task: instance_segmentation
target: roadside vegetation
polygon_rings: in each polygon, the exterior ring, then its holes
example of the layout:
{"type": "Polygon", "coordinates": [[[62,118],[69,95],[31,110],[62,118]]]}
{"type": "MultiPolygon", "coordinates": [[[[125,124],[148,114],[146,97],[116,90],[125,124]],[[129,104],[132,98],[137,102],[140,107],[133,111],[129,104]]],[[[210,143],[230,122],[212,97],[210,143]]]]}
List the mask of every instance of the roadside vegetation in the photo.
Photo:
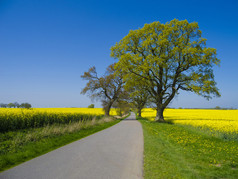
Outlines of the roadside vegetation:
{"type": "MultiPolygon", "coordinates": [[[[6,132],[0,132],[0,171],[4,170],[26,161],[35,157],[41,155],[64,145],[80,139],[87,136],[99,131],[107,128],[121,121],[120,119],[116,119],[112,117],[103,117],[101,113],[99,114],[95,114],[92,118],[92,114],[88,114],[89,118],[87,118],[83,115],[85,118],[79,118],[79,120],[72,121],[68,121],[68,123],[60,123],[56,122],[52,124],[48,123],[42,127],[38,127],[34,126],[30,128],[22,129],[10,130],[6,132]]],[[[47,120],[52,120],[49,115],[47,120]]]]}
{"type": "MultiPolygon", "coordinates": [[[[152,120],[157,113],[151,109],[145,109],[141,116],[147,117],[149,118],[138,118],[143,127],[144,139],[144,177],[147,178],[222,178],[238,178],[238,145],[237,141],[238,131],[234,132],[234,128],[229,124],[229,118],[233,115],[227,115],[228,120],[224,120],[225,116],[220,115],[220,126],[223,124],[227,124],[224,128],[213,125],[207,126],[209,120],[211,124],[213,119],[218,124],[219,119],[212,118],[222,113],[237,113],[237,110],[213,111],[213,117],[210,113],[210,118],[208,118],[209,110],[202,110],[187,110],[185,115],[184,110],[178,109],[172,109],[173,113],[169,110],[165,111],[165,123],[159,123],[152,120]],[[186,117],[186,116],[188,121],[186,124],[186,117]],[[219,131],[218,129],[225,129],[219,131]]],[[[234,120],[230,120],[237,124],[238,122],[235,116],[233,116],[234,120]]]]}

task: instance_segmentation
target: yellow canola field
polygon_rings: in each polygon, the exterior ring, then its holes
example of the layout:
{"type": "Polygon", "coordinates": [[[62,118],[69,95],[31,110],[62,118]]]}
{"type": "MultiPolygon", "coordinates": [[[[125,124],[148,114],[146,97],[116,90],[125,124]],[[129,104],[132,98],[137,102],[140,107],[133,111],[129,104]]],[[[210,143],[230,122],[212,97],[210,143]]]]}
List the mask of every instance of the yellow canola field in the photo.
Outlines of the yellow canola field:
{"type": "MultiPolygon", "coordinates": [[[[101,118],[104,114],[104,112],[102,108],[41,108],[27,109],[11,108],[13,109],[5,108],[0,108],[0,132],[14,131],[20,129],[24,129],[42,127],[46,125],[59,124],[68,124],[72,122],[76,122],[86,120],[91,120],[95,118],[97,119],[101,118]]],[[[112,109],[110,114],[115,115],[117,110],[113,109],[112,109]]]]}
{"type": "MultiPolygon", "coordinates": [[[[219,131],[229,133],[234,133],[232,132],[238,133],[238,110],[218,110],[198,109],[165,109],[164,113],[164,117],[166,121],[169,121],[176,124],[189,125],[196,126],[194,127],[208,128],[211,130],[219,131]]],[[[154,119],[156,115],[156,110],[150,109],[152,108],[147,108],[142,110],[142,116],[151,120],[155,120],[154,119]]]]}
{"type": "MultiPolygon", "coordinates": [[[[51,112],[68,113],[77,113],[88,114],[103,115],[104,113],[103,109],[101,108],[34,108],[34,110],[39,111],[51,112]]],[[[116,115],[116,113],[115,109],[112,108],[110,112],[110,115],[116,115]]]]}
{"type": "MultiPolygon", "coordinates": [[[[73,113],[88,114],[103,115],[104,113],[103,109],[101,108],[35,108],[29,109],[11,108],[0,108],[0,114],[13,113],[22,113],[22,110],[25,113],[43,112],[52,113],[73,113]]],[[[110,115],[116,115],[116,110],[111,108],[110,115]]]]}

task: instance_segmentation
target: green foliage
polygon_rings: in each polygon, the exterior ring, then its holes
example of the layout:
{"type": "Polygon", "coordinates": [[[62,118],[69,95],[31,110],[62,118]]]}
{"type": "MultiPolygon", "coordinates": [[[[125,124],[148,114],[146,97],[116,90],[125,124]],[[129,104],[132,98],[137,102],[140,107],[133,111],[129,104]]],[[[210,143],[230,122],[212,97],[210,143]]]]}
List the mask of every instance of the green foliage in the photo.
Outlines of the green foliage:
{"type": "Polygon", "coordinates": [[[161,24],[160,22],[154,22],[150,24],[145,24],[144,27],[137,30],[131,30],[128,35],[124,37],[121,41],[111,48],[111,56],[119,60],[115,67],[116,69],[125,74],[124,79],[129,86],[133,86],[137,83],[142,84],[147,88],[156,106],[158,111],[162,112],[180,90],[190,91],[209,99],[215,96],[220,96],[214,77],[213,71],[212,69],[214,65],[219,65],[220,60],[216,56],[216,49],[206,47],[206,39],[202,38],[202,33],[199,29],[198,23],[194,22],[190,23],[186,20],[180,21],[175,19],[165,24],[161,24]]]}
{"type": "Polygon", "coordinates": [[[15,103],[3,104],[5,103],[0,103],[0,107],[3,108],[8,108],[6,107],[11,108],[20,108],[18,107],[27,108],[31,108],[31,105],[28,103],[22,103],[22,107],[18,102],[13,102],[15,103]]]}
{"type": "Polygon", "coordinates": [[[120,101],[116,101],[113,105],[113,106],[116,110],[116,112],[118,116],[122,116],[129,113],[130,111],[130,104],[125,100],[118,100],[120,101]]]}
{"type": "Polygon", "coordinates": [[[7,106],[10,108],[15,107],[15,105],[13,103],[9,103],[7,106]]]}
{"type": "Polygon", "coordinates": [[[91,104],[87,107],[90,108],[94,108],[94,104],[91,104]]]}
{"type": "Polygon", "coordinates": [[[136,112],[139,117],[141,117],[141,112],[144,107],[148,104],[150,99],[148,91],[146,87],[140,85],[136,85],[133,87],[131,87],[132,92],[131,93],[132,104],[137,110],[136,112]]]}
{"type": "Polygon", "coordinates": [[[29,109],[31,108],[31,104],[27,103],[23,103],[19,105],[20,108],[24,108],[29,109]]]}

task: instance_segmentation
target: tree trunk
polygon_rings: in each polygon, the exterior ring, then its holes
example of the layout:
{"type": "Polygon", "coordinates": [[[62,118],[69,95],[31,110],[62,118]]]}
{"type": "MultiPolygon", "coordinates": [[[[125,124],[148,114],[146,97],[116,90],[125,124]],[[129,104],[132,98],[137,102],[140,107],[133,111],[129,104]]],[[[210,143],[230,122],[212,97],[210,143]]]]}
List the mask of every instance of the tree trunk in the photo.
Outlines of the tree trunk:
{"type": "Polygon", "coordinates": [[[105,116],[110,116],[110,111],[112,104],[113,103],[110,103],[104,108],[105,112],[105,116]]]}
{"type": "Polygon", "coordinates": [[[138,109],[138,117],[141,117],[141,109],[138,109]]]}
{"type": "Polygon", "coordinates": [[[110,110],[111,109],[107,107],[105,110],[105,116],[109,116],[110,110]]]}
{"type": "Polygon", "coordinates": [[[156,116],[155,121],[162,122],[164,122],[164,115],[163,117],[164,108],[159,107],[157,108],[157,112],[156,116]]]}

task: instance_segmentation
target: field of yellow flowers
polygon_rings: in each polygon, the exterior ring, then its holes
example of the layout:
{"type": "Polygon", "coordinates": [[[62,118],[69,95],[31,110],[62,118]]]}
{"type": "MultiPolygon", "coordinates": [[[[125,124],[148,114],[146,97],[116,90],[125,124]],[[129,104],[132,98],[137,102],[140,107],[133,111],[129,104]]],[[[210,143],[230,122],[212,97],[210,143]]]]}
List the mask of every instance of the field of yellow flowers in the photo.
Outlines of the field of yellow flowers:
{"type": "MultiPolygon", "coordinates": [[[[0,111],[0,131],[3,132],[16,130],[21,129],[40,127],[57,123],[60,124],[64,124],[85,120],[91,120],[96,117],[96,118],[100,118],[102,117],[104,113],[102,108],[36,108],[32,109],[10,108],[1,108],[0,111]]],[[[111,115],[115,115],[117,111],[113,110],[112,109],[111,114],[111,115]]]]}
{"type": "MultiPolygon", "coordinates": [[[[203,128],[207,128],[212,131],[216,131],[228,133],[238,133],[238,110],[221,110],[195,109],[166,109],[164,112],[164,116],[166,121],[171,122],[176,124],[189,125],[196,127],[203,128]]],[[[154,119],[156,115],[156,111],[150,108],[147,108],[142,111],[142,117],[152,120],[154,119]]]]}
{"type": "Polygon", "coordinates": [[[219,110],[197,109],[166,109],[164,113],[165,120],[170,123],[158,123],[153,121],[156,115],[156,110],[146,108],[142,112],[142,117],[149,119],[149,120],[139,119],[143,127],[144,137],[144,179],[159,178],[238,178],[238,110],[219,110]]]}

